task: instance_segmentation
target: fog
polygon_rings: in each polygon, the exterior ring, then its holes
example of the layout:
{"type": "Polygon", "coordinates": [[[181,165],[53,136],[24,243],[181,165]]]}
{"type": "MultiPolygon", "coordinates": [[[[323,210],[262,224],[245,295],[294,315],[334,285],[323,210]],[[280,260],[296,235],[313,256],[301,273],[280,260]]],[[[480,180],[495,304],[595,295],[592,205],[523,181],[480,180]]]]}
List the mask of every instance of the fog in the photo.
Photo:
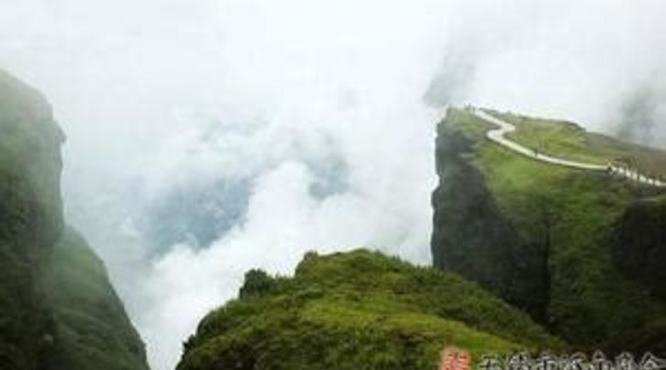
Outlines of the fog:
{"type": "Polygon", "coordinates": [[[395,254],[419,264],[430,263],[430,194],[436,183],[433,154],[435,125],[447,104],[474,104],[577,121],[591,129],[614,133],[653,145],[666,145],[666,86],[666,4],[661,1],[489,1],[427,0],[397,1],[123,0],[110,2],[75,0],[4,0],[0,5],[0,66],[45,92],[67,134],[63,183],[68,221],[81,230],[105,261],[113,281],[147,345],[153,370],[172,369],[180,356],[181,345],[206,312],[235,296],[245,270],[258,266],[272,273],[290,274],[306,250],[335,251],[364,246],[395,254]]]}

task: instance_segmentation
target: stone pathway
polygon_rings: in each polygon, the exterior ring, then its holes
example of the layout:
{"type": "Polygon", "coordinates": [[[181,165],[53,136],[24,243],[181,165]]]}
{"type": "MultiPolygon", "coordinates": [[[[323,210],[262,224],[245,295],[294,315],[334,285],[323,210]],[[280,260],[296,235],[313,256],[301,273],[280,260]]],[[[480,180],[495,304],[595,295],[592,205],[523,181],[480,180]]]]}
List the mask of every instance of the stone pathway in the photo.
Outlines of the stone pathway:
{"type": "Polygon", "coordinates": [[[510,140],[505,135],[516,130],[515,126],[509,123],[476,108],[471,108],[469,111],[477,117],[499,127],[492,129],[486,132],[486,136],[489,140],[520,154],[543,162],[578,169],[593,171],[604,171],[641,183],[652,186],[666,188],[666,182],[659,179],[653,178],[629,169],[617,166],[610,163],[603,165],[574,161],[555,157],[540,153],[536,149],[532,149],[510,140]]]}

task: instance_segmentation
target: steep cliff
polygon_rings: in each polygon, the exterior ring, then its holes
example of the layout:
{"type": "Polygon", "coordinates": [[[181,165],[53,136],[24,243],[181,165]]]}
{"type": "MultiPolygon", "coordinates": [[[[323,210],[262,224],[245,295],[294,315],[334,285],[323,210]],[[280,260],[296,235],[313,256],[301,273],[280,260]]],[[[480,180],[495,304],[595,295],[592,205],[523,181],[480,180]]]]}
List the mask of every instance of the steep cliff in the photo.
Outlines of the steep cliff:
{"type": "Polygon", "coordinates": [[[94,370],[147,369],[142,343],[127,318],[121,303],[108,282],[105,270],[92,251],[72,230],[65,230],[60,191],[61,154],[59,149],[65,137],[53,119],[50,106],[41,94],[0,70],[0,369],[7,370],[61,369],[94,370]]]}
{"type": "Polygon", "coordinates": [[[506,353],[517,350],[546,348],[557,349],[563,347],[559,341],[549,336],[525,314],[511,307],[484,290],[454,274],[441,272],[432,268],[416,267],[400,260],[364,250],[321,256],[309,252],[298,266],[294,278],[271,277],[259,269],[248,272],[239,297],[207,315],[201,322],[195,335],[187,341],[178,370],[253,369],[317,370],[322,369],[435,369],[444,344],[452,344],[469,350],[475,360],[488,353],[506,353]]]}
{"type": "MultiPolygon", "coordinates": [[[[617,348],[606,339],[620,335],[649,330],[652,338],[635,350],[658,349],[666,336],[663,326],[657,324],[666,314],[663,289],[666,243],[662,231],[666,229],[666,205],[658,190],[605,173],[571,169],[542,162],[519,155],[486,139],[485,134],[491,125],[464,110],[450,109],[438,128],[436,159],[440,182],[433,194],[434,226],[431,246],[435,266],[458,273],[481,284],[512,304],[525,310],[535,319],[572,344],[584,348],[594,346],[617,348]]],[[[587,133],[576,124],[491,112],[517,126],[510,139],[554,156],[603,164],[610,160],[635,167],[639,164],[641,172],[654,174],[665,168],[666,153],[625,143],[597,134],[587,133]]]]}

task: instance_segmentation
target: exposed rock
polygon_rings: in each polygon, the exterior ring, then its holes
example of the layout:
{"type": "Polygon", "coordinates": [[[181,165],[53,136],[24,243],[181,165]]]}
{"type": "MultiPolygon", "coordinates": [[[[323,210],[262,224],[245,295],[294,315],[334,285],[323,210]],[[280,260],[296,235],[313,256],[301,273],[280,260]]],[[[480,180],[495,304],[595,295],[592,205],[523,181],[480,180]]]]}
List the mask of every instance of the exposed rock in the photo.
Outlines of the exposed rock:
{"type": "Polygon", "coordinates": [[[73,231],[65,232],[60,187],[60,175],[62,168],[60,148],[65,138],[60,128],[53,118],[51,108],[40,93],[0,70],[0,370],[147,370],[143,344],[127,318],[121,303],[107,279],[105,270],[82,239],[72,239],[73,231]],[[96,260],[94,268],[81,264],[96,260]],[[114,323],[106,328],[102,323],[114,323]],[[77,279],[66,278],[75,274],[77,279]]]}
{"type": "MultiPolygon", "coordinates": [[[[659,189],[650,188],[625,179],[598,172],[571,169],[541,162],[521,156],[486,139],[485,132],[492,126],[463,110],[451,109],[438,127],[437,148],[437,171],[441,182],[433,194],[434,226],[431,248],[435,267],[460,273],[464,277],[477,282],[528,313],[554,333],[579,348],[617,348],[607,340],[649,328],[651,341],[643,341],[640,350],[658,350],[666,335],[662,325],[651,324],[666,317],[664,294],[666,250],[664,200],[653,200],[659,189]]],[[[666,161],[666,153],[629,144],[596,134],[589,134],[570,123],[503,114],[503,119],[512,119],[520,130],[513,137],[530,145],[540,145],[557,155],[563,152],[572,158],[586,158],[603,163],[605,156],[627,157],[631,153],[651,164],[666,161]]]]}

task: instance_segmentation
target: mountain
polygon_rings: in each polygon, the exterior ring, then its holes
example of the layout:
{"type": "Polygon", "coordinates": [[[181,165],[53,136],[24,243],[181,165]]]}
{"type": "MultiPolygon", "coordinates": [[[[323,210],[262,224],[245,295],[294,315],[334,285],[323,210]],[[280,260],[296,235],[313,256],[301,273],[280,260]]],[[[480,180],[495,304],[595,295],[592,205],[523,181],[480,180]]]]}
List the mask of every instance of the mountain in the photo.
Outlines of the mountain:
{"type": "MultiPolygon", "coordinates": [[[[250,370],[397,369],[435,369],[446,345],[466,349],[476,361],[484,354],[573,350],[648,351],[666,357],[666,180],[666,153],[590,132],[571,122],[535,118],[495,111],[451,108],[437,127],[436,157],[439,185],[433,194],[434,224],[431,244],[434,267],[417,267],[399,259],[363,249],[327,255],[306,254],[292,277],[272,276],[261,270],[248,271],[238,297],[208,314],[185,344],[178,370],[246,369],[250,370]]],[[[143,342],[131,323],[102,263],[82,236],[64,221],[60,188],[62,161],[60,149],[65,139],[45,98],[37,91],[0,70],[0,370],[148,370],[143,342]]],[[[163,242],[180,239],[191,226],[180,215],[163,225],[151,225],[157,235],[172,230],[163,242]]],[[[165,204],[165,210],[180,208],[194,199],[197,206],[207,203],[197,195],[179,194],[165,204]]],[[[204,243],[212,230],[226,227],[222,219],[195,232],[204,243]]],[[[207,220],[208,213],[194,209],[189,214],[207,220]]]]}
{"type": "MultiPolygon", "coordinates": [[[[615,170],[584,170],[553,164],[521,154],[488,139],[486,132],[497,127],[469,109],[450,109],[437,127],[436,158],[439,184],[432,197],[434,225],[431,245],[435,267],[455,272],[491,291],[515,306],[528,312],[532,318],[575,347],[584,349],[599,348],[610,350],[652,350],[662,355],[666,354],[666,289],[666,194],[665,189],[628,178],[615,170]]],[[[572,122],[536,118],[487,110],[486,113],[516,127],[506,138],[534,151],[536,156],[548,156],[613,168],[625,168],[655,179],[666,175],[666,152],[630,144],[604,135],[588,132],[572,122]]]]}
{"type": "Polygon", "coordinates": [[[147,370],[143,344],[130,322],[121,303],[108,280],[104,266],[85,242],[74,230],[65,226],[60,189],[60,175],[62,167],[60,148],[66,138],[53,118],[51,107],[40,93],[4,72],[0,70],[0,370],[147,370]]]}
{"type": "Polygon", "coordinates": [[[427,267],[416,267],[401,260],[365,250],[321,256],[313,252],[308,253],[298,266],[293,277],[273,277],[260,270],[248,271],[238,298],[211,312],[200,323],[196,333],[185,344],[185,351],[177,370],[248,369],[316,370],[321,369],[436,369],[442,348],[447,344],[465,348],[475,357],[488,353],[506,353],[519,350],[557,349],[563,346],[560,341],[548,335],[524,313],[511,307],[486,291],[454,274],[427,267]]]}

